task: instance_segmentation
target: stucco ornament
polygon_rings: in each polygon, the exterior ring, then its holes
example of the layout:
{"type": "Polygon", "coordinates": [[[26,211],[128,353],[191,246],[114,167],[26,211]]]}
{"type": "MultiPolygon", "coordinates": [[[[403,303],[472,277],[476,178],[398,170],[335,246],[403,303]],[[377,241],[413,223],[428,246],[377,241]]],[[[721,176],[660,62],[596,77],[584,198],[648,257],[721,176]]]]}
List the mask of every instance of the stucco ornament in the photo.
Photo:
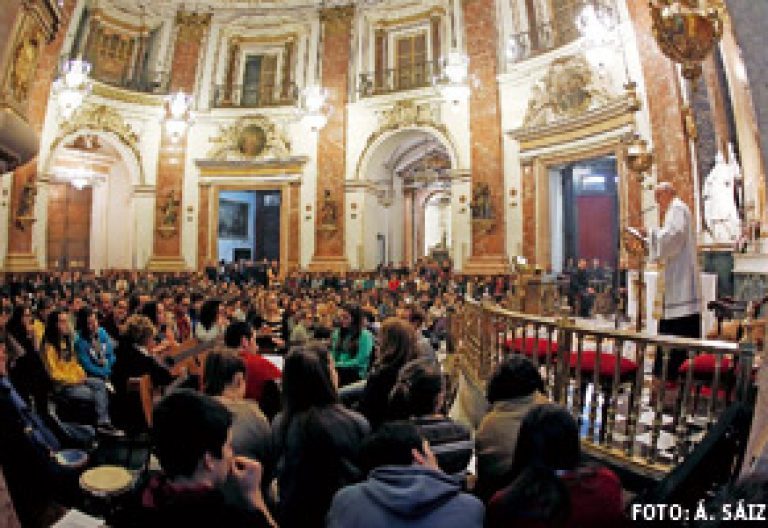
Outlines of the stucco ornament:
{"type": "Polygon", "coordinates": [[[533,86],[531,95],[524,120],[524,127],[543,126],[554,122],[571,118],[588,111],[605,105],[616,98],[618,94],[613,94],[606,79],[594,72],[583,55],[575,55],[556,59],[552,62],[544,77],[533,86]]]}

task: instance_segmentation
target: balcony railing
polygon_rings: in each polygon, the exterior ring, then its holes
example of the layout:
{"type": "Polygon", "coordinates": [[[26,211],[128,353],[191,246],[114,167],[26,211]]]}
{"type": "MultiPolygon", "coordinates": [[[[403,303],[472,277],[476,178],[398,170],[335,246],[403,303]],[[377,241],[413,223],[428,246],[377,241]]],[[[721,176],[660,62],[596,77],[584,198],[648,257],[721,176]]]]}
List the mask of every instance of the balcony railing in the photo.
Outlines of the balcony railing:
{"type": "Polygon", "coordinates": [[[215,85],[212,103],[213,108],[260,108],[286,106],[291,106],[297,104],[298,98],[298,89],[293,82],[286,86],[281,87],[271,86],[215,85]]]}
{"type": "Polygon", "coordinates": [[[432,61],[406,67],[388,69],[360,74],[358,89],[360,97],[366,97],[402,91],[423,88],[431,86],[434,77],[440,73],[439,63],[432,61]]]}
{"type": "Polygon", "coordinates": [[[584,0],[574,0],[574,1],[555,11],[550,19],[539,23],[534,27],[511,36],[508,43],[507,54],[509,62],[518,62],[552,50],[573,42],[581,36],[576,25],[576,19],[588,2],[584,0]]]}
{"type": "Polygon", "coordinates": [[[755,346],[745,341],[739,344],[648,335],[613,329],[588,326],[568,319],[528,315],[503,309],[495,305],[469,302],[451,320],[451,337],[461,375],[481,392],[496,365],[511,354],[521,353],[530,358],[542,373],[550,399],[567,407],[578,421],[584,448],[587,453],[623,467],[629,467],[648,478],[658,478],[681,461],[700,441],[730,403],[749,400],[754,385],[755,346]],[[672,349],[684,349],[687,363],[672,374],[670,359],[672,349]],[[660,356],[661,376],[668,383],[658,383],[653,374],[655,356],[660,356]],[[654,398],[650,397],[652,386],[658,387],[654,398]]]}
{"type": "Polygon", "coordinates": [[[137,77],[117,78],[95,75],[92,76],[96,80],[115,87],[138,92],[153,94],[167,94],[169,85],[169,72],[165,71],[149,71],[137,77]]]}

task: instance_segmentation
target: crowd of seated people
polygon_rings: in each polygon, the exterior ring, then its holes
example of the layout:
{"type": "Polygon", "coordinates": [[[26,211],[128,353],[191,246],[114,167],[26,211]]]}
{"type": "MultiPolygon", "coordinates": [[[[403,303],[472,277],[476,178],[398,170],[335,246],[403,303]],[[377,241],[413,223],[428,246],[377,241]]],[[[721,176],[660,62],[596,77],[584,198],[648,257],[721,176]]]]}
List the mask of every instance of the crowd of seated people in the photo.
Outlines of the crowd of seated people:
{"type": "MultiPolygon", "coordinates": [[[[131,433],[139,420],[128,390],[130,379],[149,377],[156,400],[150,423],[146,423],[160,469],[139,480],[138,500],[112,521],[115,526],[197,525],[310,527],[397,526],[615,526],[621,517],[622,495],[618,478],[607,469],[582,465],[577,426],[567,411],[547,402],[539,371],[521,355],[502,361],[488,382],[488,409],[477,430],[448,416],[446,376],[438,352],[447,331],[446,317],[468,296],[505,295],[507,278],[475,279],[454,275],[438,263],[427,262],[415,270],[384,269],[372,274],[268,274],[266,278],[229,265],[200,274],[105,273],[99,276],[57,273],[6,277],[0,299],[0,326],[3,348],[14,346],[13,360],[0,373],[0,396],[42,417],[59,408],[48,401],[73,401],[91,408],[91,417],[81,418],[105,437],[131,433]],[[185,372],[176,368],[176,351],[192,349],[200,361],[199,378],[176,388],[185,372]]],[[[13,470],[5,475],[11,490],[17,485],[13,470]]]]}

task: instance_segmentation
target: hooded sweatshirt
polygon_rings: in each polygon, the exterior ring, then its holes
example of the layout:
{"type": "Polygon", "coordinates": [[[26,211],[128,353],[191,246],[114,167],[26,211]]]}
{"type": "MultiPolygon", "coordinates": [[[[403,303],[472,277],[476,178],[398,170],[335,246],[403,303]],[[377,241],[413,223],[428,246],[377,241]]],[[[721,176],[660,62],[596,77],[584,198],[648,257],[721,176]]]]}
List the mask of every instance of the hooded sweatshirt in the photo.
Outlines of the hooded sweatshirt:
{"type": "Polygon", "coordinates": [[[395,528],[399,527],[428,528],[479,528],[483,527],[484,507],[478,499],[461,491],[458,482],[442,472],[421,466],[392,466],[379,467],[371,472],[366,481],[343,488],[335,495],[328,516],[327,528],[395,528]]]}

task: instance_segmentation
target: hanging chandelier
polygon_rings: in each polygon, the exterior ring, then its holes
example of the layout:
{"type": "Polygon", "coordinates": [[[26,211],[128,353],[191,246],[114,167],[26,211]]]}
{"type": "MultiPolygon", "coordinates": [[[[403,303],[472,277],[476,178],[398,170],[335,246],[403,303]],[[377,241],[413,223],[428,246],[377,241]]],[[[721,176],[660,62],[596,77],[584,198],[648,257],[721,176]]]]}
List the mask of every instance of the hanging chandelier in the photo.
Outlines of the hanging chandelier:
{"type": "Polygon", "coordinates": [[[702,69],[701,65],[722,36],[723,28],[724,6],[721,0],[651,0],[650,6],[652,19],[652,28],[654,37],[663,53],[674,62],[681,64],[683,78],[694,81],[701,75],[702,69]]]}
{"type": "Polygon", "coordinates": [[[467,55],[458,50],[454,49],[449,52],[447,57],[442,60],[441,74],[435,77],[434,82],[440,94],[444,100],[453,104],[454,106],[458,104],[469,96],[470,90],[468,83],[469,77],[468,67],[469,65],[469,59],[467,55]]]}
{"type": "Polygon", "coordinates": [[[166,131],[169,135],[172,142],[177,143],[180,141],[186,132],[188,127],[191,122],[191,114],[192,96],[187,94],[182,89],[166,98],[166,114],[165,125],[166,131]]]}
{"type": "Polygon", "coordinates": [[[66,60],[61,65],[61,75],[53,82],[53,89],[61,116],[65,120],[70,119],[76,110],[81,106],[90,92],[92,87],[92,83],[89,77],[91,69],[91,64],[79,58],[66,60]]]}
{"type": "Polygon", "coordinates": [[[580,10],[576,17],[575,24],[577,29],[587,43],[593,46],[605,46],[611,43],[616,39],[615,30],[618,24],[618,15],[616,10],[610,0],[586,0],[580,10]]]}
{"type": "Polygon", "coordinates": [[[70,184],[79,191],[87,187],[94,187],[106,181],[105,173],[114,162],[114,158],[100,153],[73,146],[69,146],[61,149],[56,156],[56,161],[52,170],[52,176],[57,181],[70,184]]]}
{"type": "Polygon", "coordinates": [[[300,112],[305,123],[309,126],[312,131],[316,132],[323,128],[327,123],[330,112],[330,108],[327,102],[329,94],[328,90],[318,85],[312,85],[305,87],[302,91],[300,101],[300,112]]]}

